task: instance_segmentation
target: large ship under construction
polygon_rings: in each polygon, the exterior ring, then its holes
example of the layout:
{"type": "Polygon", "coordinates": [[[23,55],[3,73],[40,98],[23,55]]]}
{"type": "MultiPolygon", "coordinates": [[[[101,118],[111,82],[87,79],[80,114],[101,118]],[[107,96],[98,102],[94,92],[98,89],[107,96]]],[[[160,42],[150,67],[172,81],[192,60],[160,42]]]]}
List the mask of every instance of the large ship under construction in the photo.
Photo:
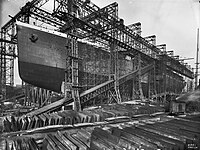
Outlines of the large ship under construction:
{"type": "Polygon", "coordinates": [[[199,116],[200,104],[199,99],[200,95],[199,86],[191,93],[194,75],[192,69],[179,56],[175,56],[173,51],[168,51],[165,44],[156,45],[156,35],[141,37],[141,22],[128,25],[124,25],[124,20],[118,17],[118,6],[116,2],[102,8],[98,7],[89,0],[54,0],[54,4],[48,0],[33,0],[28,2],[9,22],[2,27],[0,43],[1,77],[0,92],[0,110],[1,114],[0,121],[0,149],[7,150],[13,149],[24,150],[72,150],[76,149],[85,150],[134,150],[138,149],[151,150],[159,149],[174,150],[196,149],[200,148],[200,120],[199,116]],[[20,77],[25,84],[20,87],[9,87],[15,96],[7,98],[8,89],[7,80],[13,78],[14,57],[18,57],[19,73],[20,77]],[[46,6],[51,10],[45,10],[46,6]],[[188,93],[181,96],[184,92],[188,93]]]}
{"type": "MultiPolygon", "coordinates": [[[[19,73],[22,80],[33,85],[50,90],[58,92],[61,92],[61,86],[65,79],[65,75],[67,54],[67,46],[69,39],[67,35],[56,31],[53,31],[18,22],[17,28],[18,32],[18,42],[19,64],[19,73]]],[[[99,47],[91,43],[85,42],[78,40],[78,56],[79,61],[78,66],[79,70],[78,72],[78,76],[80,91],[84,91],[109,80],[109,76],[111,73],[111,58],[109,50],[102,47],[99,47]]],[[[185,80],[184,82],[183,77],[172,71],[168,70],[166,72],[166,87],[165,87],[167,91],[163,91],[161,86],[163,81],[164,75],[160,71],[162,66],[157,65],[154,71],[156,71],[155,81],[154,86],[158,88],[154,90],[154,94],[157,94],[165,92],[174,93],[181,93],[185,85],[185,80]],[[177,88],[170,88],[175,87],[177,88]]],[[[123,76],[134,71],[134,60],[128,54],[124,54],[122,50],[121,54],[119,51],[118,61],[119,69],[119,77],[123,76]]],[[[141,83],[142,81],[142,90],[145,97],[149,97],[148,96],[149,89],[151,84],[149,80],[154,80],[150,77],[146,71],[142,76],[141,83]]],[[[129,99],[135,94],[133,90],[134,81],[130,80],[126,82],[126,93],[129,99]]],[[[145,64],[147,62],[141,62],[145,64]]],[[[124,90],[121,87],[120,90],[124,90]]]]}

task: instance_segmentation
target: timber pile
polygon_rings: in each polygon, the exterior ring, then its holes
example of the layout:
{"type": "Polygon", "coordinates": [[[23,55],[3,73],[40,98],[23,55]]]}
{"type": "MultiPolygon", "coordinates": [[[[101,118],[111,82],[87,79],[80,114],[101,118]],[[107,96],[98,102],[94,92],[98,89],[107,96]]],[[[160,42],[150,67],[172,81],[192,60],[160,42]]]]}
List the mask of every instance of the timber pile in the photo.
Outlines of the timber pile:
{"type": "Polygon", "coordinates": [[[2,148],[2,150],[40,150],[40,149],[37,143],[36,143],[35,139],[34,139],[30,137],[22,138],[24,137],[17,137],[17,138],[11,141],[9,140],[2,140],[0,144],[0,148],[2,148]]]}
{"type": "MultiPolygon", "coordinates": [[[[36,140],[37,146],[33,148],[38,148],[45,150],[68,150],[78,149],[85,150],[89,149],[94,150],[99,150],[103,149],[110,150],[120,150],[124,149],[129,150],[140,149],[151,150],[159,149],[180,150],[184,150],[199,147],[200,139],[200,115],[196,116],[191,116],[183,118],[177,118],[171,119],[167,117],[146,119],[138,119],[138,121],[131,121],[120,123],[115,123],[102,125],[98,126],[88,127],[89,126],[74,129],[62,130],[50,133],[46,132],[44,139],[40,142],[36,140]]],[[[7,148],[6,150],[10,150],[12,146],[8,146],[9,145],[19,144],[20,142],[16,143],[17,139],[15,136],[15,139],[9,139],[4,140],[4,143],[7,143],[7,148]]],[[[26,150],[26,146],[31,150],[30,146],[35,146],[35,142],[28,142],[26,142],[30,145],[25,144],[21,144],[22,148],[26,150]]],[[[31,140],[28,135],[23,135],[17,138],[28,138],[25,140],[31,140]]],[[[31,133],[31,137],[35,135],[31,133]]]]}
{"type": "Polygon", "coordinates": [[[4,132],[13,132],[23,130],[28,130],[47,126],[58,125],[72,125],[80,123],[87,123],[100,122],[104,121],[108,118],[120,116],[126,116],[131,118],[135,116],[136,115],[140,115],[144,114],[149,115],[158,112],[164,112],[164,109],[161,108],[156,106],[138,105],[123,104],[123,105],[116,104],[114,105],[104,105],[99,108],[90,110],[86,110],[79,112],[71,111],[73,110],[68,110],[51,113],[43,113],[39,115],[28,116],[16,117],[10,116],[12,117],[5,117],[4,121],[3,122],[4,128],[4,132]]]}

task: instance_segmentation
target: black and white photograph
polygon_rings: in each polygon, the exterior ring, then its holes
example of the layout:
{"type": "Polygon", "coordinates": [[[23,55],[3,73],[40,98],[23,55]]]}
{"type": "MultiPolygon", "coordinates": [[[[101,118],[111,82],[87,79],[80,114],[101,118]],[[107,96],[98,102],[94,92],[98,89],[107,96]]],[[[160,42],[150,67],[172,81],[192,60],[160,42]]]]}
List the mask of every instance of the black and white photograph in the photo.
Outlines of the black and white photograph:
{"type": "Polygon", "coordinates": [[[199,50],[200,44],[200,0],[0,0],[0,150],[200,150],[200,54],[199,50]]]}

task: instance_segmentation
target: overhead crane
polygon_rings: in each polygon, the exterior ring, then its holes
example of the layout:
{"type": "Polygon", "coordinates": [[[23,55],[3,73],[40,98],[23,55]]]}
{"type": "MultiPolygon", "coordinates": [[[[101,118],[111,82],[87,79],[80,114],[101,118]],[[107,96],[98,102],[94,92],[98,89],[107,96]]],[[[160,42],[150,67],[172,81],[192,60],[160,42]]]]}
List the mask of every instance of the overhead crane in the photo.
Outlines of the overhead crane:
{"type": "MultiPolygon", "coordinates": [[[[101,8],[103,9],[98,9],[98,11],[94,12],[88,17],[87,16],[82,19],[70,14],[66,12],[64,12],[57,10],[57,12],[54,12],[54,16],[60,18],[58,19],[63,20],[67,22],[62,28],[61,32],[67,32],[67,30],[71,30],[73,28],[77,28],[82,30],[82,32],[87,32],[83,34],[86,35],[90,35],[98,37],[109,42],[117,43],[116,44],[116,45],[124,49],[124,51],[128,51],[130,53],[134,52],[136,54],[140,54],[145,57],[145,56],[149,57],[154,60],[159,61],[163,61],[164,59],[164,63],[168,68],[173,70],[188,77],[193,78],[192,72],[187,68],[181,64],[171,57],[170,57],[166,54],[162,54],[160,50],[155,46],[147,41],[143,38],[136,34],[123,24],[123,20],[118,18],[118,17],[107,11],[110,10],[115,10],[118,4],[114,3],[107,7],[101,8]],[[140,51],[140,50],[135,43],[137,42],[140,43],[144,47],[150,48],[149,51],[150,51],[150,55],[145,51],[146,52],[140,51]],[[117,30],[118,34],[115,36],[113,36],[112,31],[113,27],[117,30]],[[98,21],[98,30],[97,28],[97,24],[94,23],[98,21]],[[110,9],[110,7],[115,7],[112,9],[110,9]],[[106,22],[107,24],[104,23],[106,22]],[[111,30],[110,32],[108,31],[111,30]]],[[[155,41],[155,36],[147,37],[149,38],[154,38],[155,41]]]]}
{"type": "MultiPolygon", "coordinates": [[[[54,15],[60,19],[63,20],[64,18],[68,20],[68,25],[66,25],[62,28],[62,32],[65,32],[65,30],[70,28],[69,23],[71,20],[75,26],[90,33],[95,34],[93,35],[109,40],[113,40],[111,41],[117,40],[117,44],[118,44],[123,48],[129,50],[131,49],[137,53],[141,53],[140,49],[137,48],[134,42],[138,42],[146,47],[151,51],[150,55],[143,52],[142,53],[154,59],[161,60],[162,60],[165,56],[166,60],[173,61],[173,58],[172,58],[166,54],[161,54],[161,50],[152,44],[147,41],[143,38],[137,34],[136,35],[133,31],[123,24],[123,20],[116,17],[114,17],[108,13],[106,7],[105,7],[96,12],[93,12],[93,18],[104,25],[102,28],[95,29],[96,24],[89,20],[86,22],[80,18],[76,18],[75,16],[69,16],[71,15],[64,12],[54,12],[54,15]],[[111,32],[105,33],[100,33],[107,30],[110,28],[110,31],[113,24],[113,27],[117,29],[119,33],[117,39],[112,39],[111,34],[111,32]],[[105,21],[109,25],[105,26],[105,21]],[[105,15],[100,15],[100,14],[104,14],[105,15]],[[157,56],[162,56],[160,57],[157,56]]],[[[185,75],[190,78],[193,78],[192,71],[191,71],[185,66],[178,63],[176,63],[176,65],[178,67],[166,65],[172,68],[173,70],[178,72],[178,73],[182,74],[181,72],[183,71],[183,75],[185,75]]],[[[117,7],[117,3],[114,3],[110,5],[109,4],[108,8],[113,7],[117,7]]],[[[169,62],[165,63],[168,64],[172,64],[169,62]]],[[[94,19],[89,18],[92,20],[94,19]]]]}
{"type": "MultiPolygon", "coordinates": [[[[47,11],[42,9],[41,6],[48,2],[48,0],[34,0],[29,2],[22,8],[20,12],[15,15],[9,22],[2,27],[2,32],[3,30],[5,35],[9,30],[14,29],[15,20],[20,20],[20,21],[29,23],[29,17],[33,18],[50,25],[58,29],[63,32],[73,29],[77,29],[73,32],[69,33],[72,37],[90,40],[94,37],[106,47],[110,47],[110,43],[115,43],[118,52],[123,53],[132,57],[138,55],[143,59],[148,62],[155,62],[155,64],[162,63],[164,62],[164,66],[180,74],[188,77],[192,79],[193,75],[192,71],[175,59],[171,57],[166,52],[166,45],[164,44],[159,47],[159,45],[155,46],[155,36],[151,36],[146,38],[141,37],[141,23],[138,23],[127,26],[124,25],[123,19],[121,19],[116,15],[118,10],[118,3],[113,3],[103,8],[100,8],[91,2],[87,1],[80,0],[76,1],[76,5],[82,9],[82,12],[79,12],[79,18],[67,12],[67,1],[63,1],[57,0],[54,1],[54,10],[53,14],[47,11]]],[[[5,86],[5,76],[1,76],[2,82],[5,86]]],[[[1,42],[5,51],[7,46],[1,42]]],[[[1,53],[2,60],[5,60],[6,58],[1,53]]],[[[1,65],[1,68],[5,68],[5,66],[1,65]]],[[[9,40],[11,39],[3,38],[5,40],[9,40]]],[[[15,32],[13,36],[15,39],[15,32]]],[[[2,73],[6,72],[2,70],[2,73]]]]}

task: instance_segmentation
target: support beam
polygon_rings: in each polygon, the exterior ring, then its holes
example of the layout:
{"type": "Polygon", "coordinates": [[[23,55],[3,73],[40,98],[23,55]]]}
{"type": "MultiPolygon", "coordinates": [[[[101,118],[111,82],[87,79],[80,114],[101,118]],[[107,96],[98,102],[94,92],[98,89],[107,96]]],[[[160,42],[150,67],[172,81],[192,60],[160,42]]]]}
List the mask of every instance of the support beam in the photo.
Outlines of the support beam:
{"type": "Polygon", "coordinates": [[[196,60],[196,66],[195,79],[195,90],[197,88],[198,84],[198,75],[199,61],[199,55],[198,57],[199,53],[199,29],[198,27],[197,34],[197,47],[196,60]]]}
{"type": "Polygon", "coordinates": [[[66,59],[66,63],[65,80],[65,87],[64,92],[66,101],[70,101],[72,99],[74,100],[74,104],[73,109],[77,111],[80,111],[81,109],[80,99],[79,92],[78,72],[78,46],[77,39],[71,38],[72,39],[67,39],[66,45],[67,51],[67,55],[65,56],[69,56],[66,59]]]}

